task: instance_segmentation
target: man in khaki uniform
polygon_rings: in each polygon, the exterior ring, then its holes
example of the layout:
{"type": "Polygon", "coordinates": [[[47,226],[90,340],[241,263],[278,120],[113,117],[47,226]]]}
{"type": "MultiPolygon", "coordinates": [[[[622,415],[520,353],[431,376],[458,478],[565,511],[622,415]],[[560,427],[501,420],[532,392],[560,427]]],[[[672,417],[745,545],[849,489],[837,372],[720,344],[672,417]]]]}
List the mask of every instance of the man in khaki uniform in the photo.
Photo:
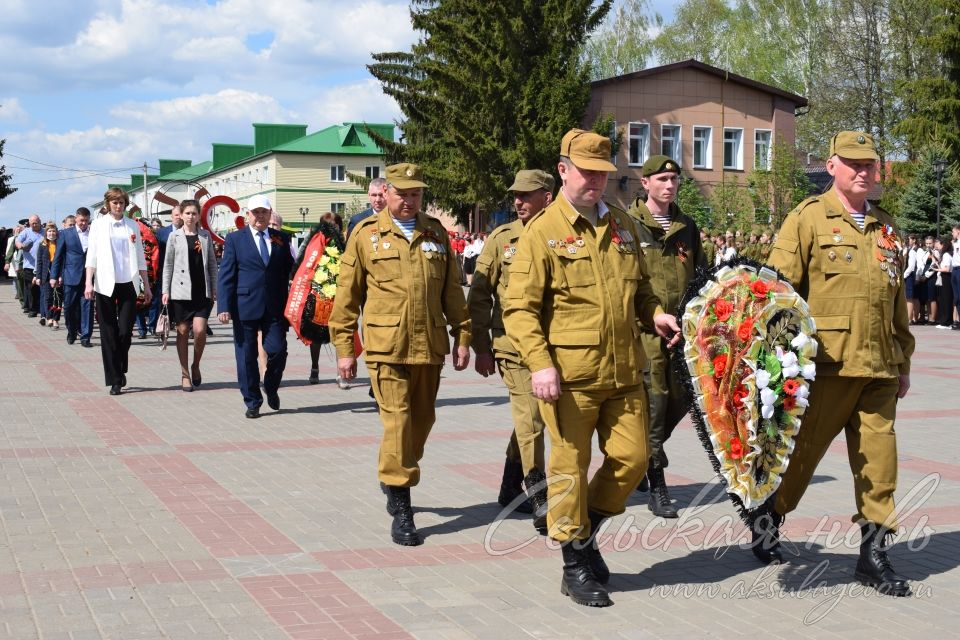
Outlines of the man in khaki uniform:
{"type": "Polygon", "coordinates": [[[386,208],[359,223],[351,235],[341,261],[335,303],[329,325],[338,356],[338,374],[347,381],[356,377],[353,337],[362,310],[365,358],[384,428],[379,457],[379,478],[388,495],[387,510],[394,517],[390,535],[395,543],[408,546],[422,544],[413,520],[409,488],[418,484],[425,442],[435,420],[435,404],[441,369],[451,346],[444,327],[450,325],[456,348],[453,359],[455,370],[464,370],[469,362],[470,321],[448,237],[440,222],[420,212],[425,185],[420,167],[405,163],[387,167],[386,208]]]}
{"type": "Polygon", "coordinates": [[[514,423],[514,428],[506,453],[506,459],[498,502],[504,506],[511,504],[523,491],[521,481],[526,485],[531,504],[525,501],[516,510],[535,513],[534,526],[545,534],[547,507],[543,437],[544,427],[537,400],[533,395],[529,370],[522,363],[519,353],[505,333],[502,316],[502,302],[505,298],[509,281],[509,269],[516,253],[516,246],[525,224],[551,202],[554,185],[554,177],[543,170],[520,170],[509,190],[513,193],[518,219],[498,227],[491,233],[478,260],[467,301],[472,321],[472,345],[476,355],[475,366],[477,372],[486,377],[495,372],[495,362],[508,389],[514,423]]]}
{"type": "Polygon", "coordinates": [[[701,230],[700,239],[701,237],[701,246],[706,258],[707,264],[708,267],[712,267],[715,261],[716,247],[713,240],[713,236],[709,230],[701,230]]]}
{"type": "MultiPolygon", "coordinates": [[[[653,291],[667,312],[675,313],[688,284],[698,268],[706,268],[707,262],[696,223],[682,212],[675,202],[679,190],[680,166],[668,156],[658,155],[649,158],[641,167],[641,183],[647,195],[644,202],[638,197],[627,212],[637,220],[641,251],[650,274],[653,291]]],[[[689,411],[692,401],[672,367],[666,341],[651,329],[645,328],[640,335],[648,366],[644,371],[644,383],[648,394],[650,414],[649,431],[650,458],[646,477],[649,482],[650,496],[647,506],[655,515],[666,518],[677,518],[678,514],[670,499],[664,473],[669,461],[663,447],[678,423],[689,411]]]]}
{"type": "Polygon", "coordinates": [[[661,334],[679,340],[679,329],[673,316],[664,313],[652,290],[643,257],[639,253],[636,225],[624,211],[609,207],[601,200],[612,166],[609,138],[575,128],[562,137],[558,169],[563,185],[555,201],[525,226],[511,269],[503,320],[508,334],[531,373],[532,383],[550,439],[548,536],[560,542],[565,563],[561,591],[583,606],[608,606],[612,603],[603,585],[610,576],[594,539],[602,519],[622,513],[627,499],[643,475],[648,459],[646,398],[640,373],[644,364],[638,321],[657,327],[661,334]],[[592,437],[596,431],[605,459],[588,485],[592,437]]]}
{"type": "Polygon", "coordinates": [[[829,445],[840,432],[845,433],[850,465],[853,472],[857,512],[852,521],[861,524],[862,542],[855,577],[885,593],[902,597],[911,593],[906,579],[895,573],[886,554],[885,539],[897,526],[894,501],[897,477],[897,453],[894,427],[897,399],[905,396],[910,386],[910,359],[915,347],[907,316],[898,244],[903,242],[891,216],[865,200],[875,181],[879,157],[870,134],[843,131],[832,138],[826,168],[835,181],[831,191],[804,201],[786,217],[768,262],[786,276],[807,301],[816,323],[820,349],[816,357],[817,375],[792,457],[779,489],[772,517],[754,526],[754,554],[763,562],[779,561],[778,527],[784,515],[795,509],[829,445]]]}

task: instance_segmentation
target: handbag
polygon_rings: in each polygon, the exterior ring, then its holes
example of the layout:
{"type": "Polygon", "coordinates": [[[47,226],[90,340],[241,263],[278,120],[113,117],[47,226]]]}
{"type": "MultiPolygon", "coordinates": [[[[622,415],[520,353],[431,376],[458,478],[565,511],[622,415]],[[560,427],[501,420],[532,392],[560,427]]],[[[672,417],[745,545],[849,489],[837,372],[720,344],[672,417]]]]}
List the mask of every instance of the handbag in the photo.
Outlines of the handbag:
{"type": "Polygon", "coordinates": [[[162,309],[158,315],[156,322],[155,332],[160,342],[160,349],[165,351],[170,328],[170,320],[167,305],[163,305],[162,309]]]}

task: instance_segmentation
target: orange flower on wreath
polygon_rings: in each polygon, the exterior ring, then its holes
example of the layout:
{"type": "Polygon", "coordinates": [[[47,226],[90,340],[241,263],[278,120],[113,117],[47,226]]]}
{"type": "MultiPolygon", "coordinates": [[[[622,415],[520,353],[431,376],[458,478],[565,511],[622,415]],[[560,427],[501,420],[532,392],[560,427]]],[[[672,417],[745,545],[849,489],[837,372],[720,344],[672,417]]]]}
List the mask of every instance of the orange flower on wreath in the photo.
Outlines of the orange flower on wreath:
{"type": "Polygon", "coordinates": [[[720,354],[715,357],[713,361],[714,373],[715,378],[721,378],[726,371],[728,360],[727,354],[720,354]]]}
{"type": "Polygon", "coordinates": [[[783,409],[786,411],[790,411],[796,408],[796,398],[792,396],[785,396],[783,400],[783,409]]]}
{"type": "Polygon", "coordinates": [[[747,398],[749,396],[749,392],[743,384],[738,385],[733,394],[733,403],[735,407],[740,407],[744,406],[744,402],[747,398]]]}
{"type": "Polygon", "coordinates": [[[734,309],[734,304],[722,298],[716,301],[714,305],[714,311],[718,321],[721,322],[725,322],[728,320],[734,309]]]}
{"type": "Polygon", "coordinates": [[[749,341],[753,334],[754,324],[753,318],[747,318],[742,322],[741,322],[737,329],[737,337],[743,342],[749,341]]]}
{"type": "Polygon", "coordinates": [[[770,290],[770,288],[768,284],[758,279],[752,282],[750,286],[752,294],[758,298],[762,298],[767,296],[770,290]]]}
{"type": "Polygon", "coordinates": [[[800,386],[799,382],[795,379],[788,379],[784,381],[783,388],[784,393],[789,396],[795,396],[800,386]]]}
{"type": "Polygon", "coordinates": [[[730,442],[730,454],[733,459],[738,460],[743,458],[743,449],[741,441],[738,437],[734,436],[730,442]]]}

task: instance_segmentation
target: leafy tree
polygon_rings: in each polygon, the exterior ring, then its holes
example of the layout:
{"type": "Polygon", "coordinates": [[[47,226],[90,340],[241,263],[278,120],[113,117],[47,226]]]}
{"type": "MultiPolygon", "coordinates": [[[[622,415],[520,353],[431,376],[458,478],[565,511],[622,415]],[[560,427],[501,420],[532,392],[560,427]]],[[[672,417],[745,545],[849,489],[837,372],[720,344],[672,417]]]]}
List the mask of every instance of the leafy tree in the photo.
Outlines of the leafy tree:
{"type": "Polygon", "coordinates": [[[596,80],[622,75],[646,68],[654,49],[651,33],[662,28],[663,20],[661,16],[653,11],[648,0],[625,0],[617,6],[615,12],[609,14],[601,27],[589,37],[585,45],[583,55],[590,69],[591,79],[596,80]]]}
{"type": "Polygon", "coordinates": [[[475,208],[494,209],[504,198],[507,187],[516,170],[524,168],[554,169],[562,133],[578,124],[589,101],[588,71],[580,56],[585,37],[600,24],[610,8],[612,0],[595,3],[590,0],[520,0],[509,3],[491,3],[478,0],[412,0],[411,13],[414,28],[421,32],[421,40],[408,52],[374,53],[375,63],[367,68],[382,83],[385,93],[395,98],[405,117],[400,143],[377,138],[390,161],[405,160],[423,165],[432,201],[464,221],[475,208]]]}
{"type": "Polygon", "coordinates": [[[904,118],[895,126],[895,132],[905,138],[910,158],[915,157],[918,149],[933,142],[939,142],[945,145],[946,158],[954,163],[960,161],[960,130],[956,127],[960,119],[960,0],[935,0],[915,6],[917,3],[901,0],[902,14],[896,15],[899,21],[917,23],[918,36],[905,47],[902,59],[903,72],[898,87],[905,103],[904,118]]]}
{"type": "MultiPolygon", "coordinates": [[[[17,188],[9,186],[9,183],[12,177],[6,173],[6,166],[0,163],[0,201],[18,190],[17,188]]],[[[2,160],[3,154],[3,148],[5,144],[6,140],[0,140],[0,160],[2,160]]]]}
{"type": "Polygon", "coordinates": [[[611,142],[611,157],[616,157],[622,144],[624,134],[622,128],[616,128],[614,114],[600,114],[595,121],[592,127],[592,131],[609,138],[611,142]]]}
{"type": "Polygon", "coordinates": [[[813,191],[813,186],[807,176],[792,147],[780,138],[773,144],[770,169],[755,169],[747,175],[747,182],[755,208],[770,212],[771,224],[778,229],[784,216],[813,191]]]}
{"type": "Polygon", "coordinates": [[[753,226],[755,219],[753,203],[746,188],[740,184],[735,176],[731,177],[725,176],[723,181],[715,185],[710,200],[714,224],[721,229],[733,228],[747,230],[753,226]]]}
{"type": "Polygon", "coordinates": [[[676,202],[682,212],[691,217],[697,224],[698,228],[702,230],[710,228],[713,222],[709,201],[704,197],[698,184],[693,178],[682,174],[677,195],[676,202]]]}
{"type": "MultiPolygon", "coordinates": [[[[934,161],[943,158],[946,151],[944,147],[939,145],[932,145],[920,153],[916,166],[915,174],[904,190],[900,203],[900,214],[897,218],[898,224],[904,232],[924,235],[935,235],[937,230],[937,194],[938,182],[934,161]]],[[[955,218],[957,209],[957,197],[960,193],[957,188],[958,178],[955,166],[948,166],[942,178],[940,204],[941,232],[949,227],[949,223],[955,218]]]]}

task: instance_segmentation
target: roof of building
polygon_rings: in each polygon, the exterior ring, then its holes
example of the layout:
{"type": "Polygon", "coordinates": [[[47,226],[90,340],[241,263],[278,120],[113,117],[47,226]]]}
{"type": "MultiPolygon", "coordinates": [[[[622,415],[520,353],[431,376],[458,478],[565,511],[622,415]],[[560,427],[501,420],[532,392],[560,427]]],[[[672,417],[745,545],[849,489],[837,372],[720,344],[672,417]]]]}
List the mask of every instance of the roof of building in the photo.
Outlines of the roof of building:
{"type": "Polygon", "coordinates": [[[345,123],[341,125],[334,125],[273,148],[273,152],[322,153],[344,155],[357,154],[361,155],[380,154],[383,152],[367,131],[368,127],[383,137],[393,138],[393,125],[385,125],[358,123],[345,123]]]}
{"type": "Polygon", "coordinates": [[[159,176],[157,181],[161,182],[174,181],[190,181],[194,180],[198,177],[210,172],[214,163],[209,160],[193,165],[192,165],[171,173],[159,176]]]}
{"type": "Polygon", "coordinates": [[[644,78],[685,69],[695,69],[722,79],[739,84],[792,101],[798,107],[807,106],[808,102],[806,98],[771,85],[763,83],[693,59],[689,59],[680,62],[654,67],[622,75],[595,81],[591,83],[591,87],[598,87],[630,80],[644,78]]]}

